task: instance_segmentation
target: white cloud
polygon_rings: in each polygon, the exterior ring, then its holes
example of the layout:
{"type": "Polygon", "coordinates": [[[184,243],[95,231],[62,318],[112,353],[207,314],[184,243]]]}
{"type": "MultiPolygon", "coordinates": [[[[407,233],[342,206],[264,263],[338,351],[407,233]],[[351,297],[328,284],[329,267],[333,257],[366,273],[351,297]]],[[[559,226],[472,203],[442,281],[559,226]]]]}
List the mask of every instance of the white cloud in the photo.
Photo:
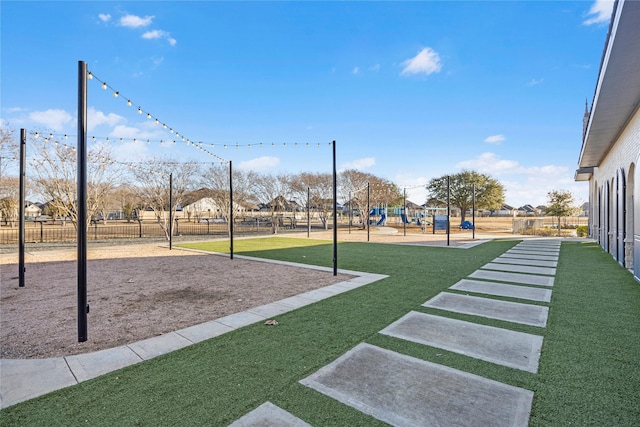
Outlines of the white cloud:
{"type": "Polygon", "coordinates": [[[357,159],[350,162],[344,163],[340,169],[343,170],[351,169],[362,170],[374,166],[376,163],[375,157],[369,157],[365,158],[357,159]]]}
{"type": "Polygon", "coordinates": [[[36,123],[44,125],[48,128],[57,131],[61,131],[65,126],[73,121],[73,117],[66,111],[58,109],[48,109],[50,110],[33,112],[28,115],[30,120],[36,123]]]}
{"type": "Polygon", "coordinates": [[[125,118],[116,114],[112,113],[105,115],[103,112],[95,110],[93,107],[89,107],[87,111],[87,127],[89,132],[93,131],[96,127],[105,124],[112,127],[117,125],[119,123],[125,121],[125,118]]]}
{"type": "Polygon", "coordinates": [[[352,71],[352,74],[356,75],[360,73],[360,71],[359,67],[356,66],[352,71]]]}
{"type": "Polygon", "coordinates": [[[111,19],[111,15],[109,14],[103,14],[101,12],[98,16],[101,21],[104,22],[109,22],[111,19]]]}
{"type": "Polygon", "coordinates": [[[510,173],[516,173],[522,170],[522,168],[518,162],[513,160],[505,160],[501,159],[494,153],[487,152],[482,154],[475,159],[462,161],[456,164],[456,168],[465,169],[470,169],[475,170],[481,173],[495,174],[510,173]]]}
{"type": "Polygon", "coordinates": [[[280,164],[280,159],[276,157],[268,156],[264,156],[257,158],[240,162],[238,167],[243,170],[266,171],[272,169],[276,167],[280,164]]]}
{"type": "Polygon", "coordinates": [[[614,0],[596,0],[590,9],[587,15],[588,17],[584,22],[583,20],[583,25],[604,24],[609,22],[613,10],[614,0]]]}
{"type": "Polygon", "coordinates": [[[426,185],[430,179],[424,176],[416,176],[410,173],[403,171],[397,173],[393,181],[397,183],[402,192],[406,189],[407,199],[418,204],[422,204],[426,201],[427,195],[426,185]]]}
{"type": "Polygon", "coordinates": [[[463,161],[457,164],[455,168],[473,170],[490,175],[502,183],[505,188],[505,200],[507,204],[517,207],[527,204],[535,206],[547,204],[548,192],[561,189],[570,191],[574,194],[575,204],[581,204],[588,200],[588,187],[580,183],[574,182],[573,173],[568,167],[556,165],[532,166],[523,166],[518,161],[502,159],[494,153],[483,153],[475,159],[463,161]]]}
{"type": "Polygon", "coordinates": [[[400,75],[426,74],[427,75],[438,72],[440,71],[442,67],[440,57],[438,53],[429,47],[425,47],[416,56],[405,61],[400,64],[404,67],[400,75]]]}
{"type": "Polygon", "coordinates": [[[144,33],[140,36],[144,39],[150,40],[155,39],[166,39],[170,45],[174,46],[177,42],[176,39],[172,38],[169,33],[162,30],[151,30],[144,33]]]}
{"type": "Polygon", "coordinates": [[[533,86],[537,85],[542,84],[544,80],[543,78],[537,79],[533,78],[535,79],[530,80],[527,84],[529,86],[533,86]]]}
{"type": "Polygon", "coordinates": [[[127,14],[120,18],[119,25],[124,27],[133,28],[145,27],[151,24],[155,16],[145,16],[144,18],[134,15],[127,14]]]}
{"type": "Polygon", "coordinates": [[[381,64],[376,64],[372,66],[368,69],[371,71],[377,72],[379,71],[381,66],[379,65],[381,64]]]}
{"type": "Polygon", "coordinates": [[[500,145],[503,141],[507,140],[505,136],[501,134],[497,134],[499,135],[493,135],[486,138],[485,138],[484,142],[486,142],[491,144],[500,145]]]}

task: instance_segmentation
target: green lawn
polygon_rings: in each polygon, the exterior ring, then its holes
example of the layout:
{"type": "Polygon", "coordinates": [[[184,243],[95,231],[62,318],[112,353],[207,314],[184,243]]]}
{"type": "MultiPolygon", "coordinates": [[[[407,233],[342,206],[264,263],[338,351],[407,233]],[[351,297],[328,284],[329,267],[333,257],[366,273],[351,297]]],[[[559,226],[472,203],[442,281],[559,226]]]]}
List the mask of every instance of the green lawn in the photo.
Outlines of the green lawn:
{"type": "MultiPolygon", "coordinates": [[[[563,242],[547,328],[532,327],[423,308],[421,304],[513,246],[515,241],[494,241],[468,249],[405,246],[367,243],[340,243],[339,248],[339,268],[387,274],[389,278],[277,317],[278,327],[267,327],[257,324],[51,394],[0,411],[0,425],[195,425],[224,426],[268,400],[315,426],[373,426],[385,424],[297,383],[362,341],[535,391],[531,426],[605,426],[640,426],[640,285],[594,243],[563,242]],[[545,336],[538,374],[528,373],[376,333],[412,309],[545,336]]],[[[236,240],[234,250],[239,254],[328,266],[332,266],[332,242],[287,238],[236,240]]],[[[228,242],[192,244],[187,246],[227,253],[228,242]]]]}

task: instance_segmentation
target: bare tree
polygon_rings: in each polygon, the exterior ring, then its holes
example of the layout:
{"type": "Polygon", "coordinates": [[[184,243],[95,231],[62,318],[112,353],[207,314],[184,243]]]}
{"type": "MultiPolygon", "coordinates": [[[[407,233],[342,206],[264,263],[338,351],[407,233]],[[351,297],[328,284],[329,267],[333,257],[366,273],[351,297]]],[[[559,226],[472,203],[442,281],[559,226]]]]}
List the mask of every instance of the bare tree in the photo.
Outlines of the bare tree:
{"type": "MultiPolygon", "coordinates": [[[[30,162],[29,172],[35,176],[33,180],[35,191],[48,201],[50,211],[56,215],[70,218],[74,227],[78,228],[77,185],[77,157],[75,148],[50,140],[42,138],[34,140],[32,144],[35,153],[30,162]]],[[[87,177],[87,223],[85,227],[89,225],[91,220],[96,218],[110,192],[117,184],[121,176],[120,172],[121,167],[112,159],[108,145],[97,144],[89,149],[87,155],[88,170],[87,177]]]]}
{"type": "Polygon", "coordinates": [[[308,209],[314,209],[317,213],[325,229],[328,229],[329,217],[333,209],[333,176],[329,173],[311,173],[303,172],[291,177],[291,183],[290,184],[292,193],[296,198],[300,204],[308,209]],[[306,206],[308,197],[310,206],[306,206]]]}
{"type": "Polygon", "coordinates": [[[256,177],[255,189],[257,198],[269,207],[271,221],[272,223],[272,233],[277,235],[280,221],[287,206],[288,198],[290,194],[290,177],[285,174],[280,174],[275,176],[267,174],[261,174],[256,177]]]}
{"type": "MultiPolygon", "coordinates": [[[[230,215],[231,207],[229,173],[229,163],[215,163],[208,168],[203,175],[203,187],[207,190],[203,193],[211,198],[213,202],[220,211],[220,216],[226,220],[228,233],[230,230],[230,215]]],[[[251,193],[251,189],[259,179],[256,173],[252,171],[233,170],[233,216],[235,218],[240,210],[254,204],[256,196],[251,193]]]]}
{"type": "Polygon", "coordinates": [[[169,238],[169,212],[175,222],[175,215],[176,207],[181,204],[185,195],[192,187],[192,183],[197,181],[197,174],[199,170],[199,165],[195,163],[180,163],[170,160],[151,159],[134,166],[131,170],[137,181],[141,199],[145,207],[153,211],[157,222],[164,232],[168,241],[169,238]],[[172,203],[170,206],[170,175],[172,179],[172,203]]]}
{"type": "Polygon", "coordinates": [[[390,181],[372,174],[352,169],[343,171],[340,173],[340,188],[342,196],[351,206],[355,206],[361,215],[363,228],[366,227],[367,208],[374,205],[388,205],[396,203],[402,196],[398,186],[390,181]],[[369,206],[367,204],[367,189],[369,189],[369,206]],[[349,193],[351,197],[349,200],[349,193]]]}
{"type": "Polygon", "coordinates": [[[18,215],[19,201],[19,178],[11,174],[10,166],[15,163],[18,157],[18,144],[14,137],[14,131],[4,126],[0,126],[0,217],[4,220],[5,224],[16,219],[18,215]]]}

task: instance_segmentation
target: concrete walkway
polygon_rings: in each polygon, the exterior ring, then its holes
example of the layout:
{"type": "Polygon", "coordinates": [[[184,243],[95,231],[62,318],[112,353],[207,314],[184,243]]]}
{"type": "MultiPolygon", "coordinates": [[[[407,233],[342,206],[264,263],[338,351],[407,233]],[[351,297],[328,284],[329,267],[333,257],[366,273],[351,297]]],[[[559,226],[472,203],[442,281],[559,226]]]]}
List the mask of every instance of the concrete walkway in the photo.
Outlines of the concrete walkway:
{"type": "MultiPolygon", "coordinates": [[[[0,359],[0,408],[4,408],[35,397],[100,376],[118,369],[144,361],[176,350],[276,316],[382,279],[389,276],[339,269],[340,273],[357,276],[349,280],[311,291],[211,321],[127,345],[95,352],[64,357],[41,359],[0,359]]],[[[295,263],[267,260],[267,261],[299,267],[333,272],[332,268],[328,268],[295,263]]],[[[236,255],[236,258],[253,259],[255,258],[236,255]]]]}
{"type": "MultiPolygon", "coordinates": [[[[533,392],[392,351],[362,343],[300,382],[320,392],[394,426],[468,425],[487,426],[527,426],[533,399],[533,392]]],[[[521,242],[506,253],[514,257],[503,263],[501,257],[487,264],[450,288],[453,292],[441,292],[422,306],[437,311],[463,313],[471,316],[490,318],[545,328],[549,309],[541,303],[549,303],[560,249],[559,238],[521,242]],[[498,300],[494,296],[506,296],[526,301],[518,302],[498,300]],[[554,264],[530,264],[530,259],[554,264]],[[460,291],[472,292],[479,295],[463,295],[460,291]]],[[[379,332],[402,339],[536,374],[543,340],[541,335],[525,333],[439,315],[411,311],[379,332]]]]}

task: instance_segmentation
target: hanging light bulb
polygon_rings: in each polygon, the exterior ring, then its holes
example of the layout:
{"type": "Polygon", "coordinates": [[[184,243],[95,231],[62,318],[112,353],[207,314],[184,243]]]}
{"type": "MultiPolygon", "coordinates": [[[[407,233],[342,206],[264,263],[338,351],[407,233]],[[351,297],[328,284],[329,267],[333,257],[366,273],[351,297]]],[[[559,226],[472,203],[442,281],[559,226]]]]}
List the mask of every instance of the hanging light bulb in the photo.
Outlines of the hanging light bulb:
{"type": "Polygon", "coordinates": [[[166,124],[163,123],[163,128],[166,129],[167,128],[166,124]]]}
{"type": "Polygon", "coordinates": [[[109,137],[106,137],[106,143],[109,143],[109,137]]]}
{"type": "Polygon", "coordinates": [[[262,148],[263,144],[264,143],[259,143],[259,147],[262,148]]]}
{"type": "Polygon", "coordinates": [[[150,141],[148,138],[146,142],[147,142],[147,145],[151,144],[150,143],[150,141]]]}
{"type": "Polygon", "coordinates": [[[136,138],[134,138],[133,141],[134,144],[138,143],[137,142],[136,138]]]}
{"type": "Polygon", "coordinates": [[[51,132],[49,135],[49,139],[52,140],[53,140],[53,135],[51,132]]]}
{"type": "Polygon", "coordinates": [[[222,147],[225,149],[227,149],[227,145],[226,144],[222,147]]]}
{"type": "Polygon", "coordinates": [[[65,133],[64,138],[65,140],[69,138],[68,137],[65,133]]]}
{"type": "Polygon", "coordinates": [[[115,91],[113,95],[116,99],[119,95],[119,92],[117,91],[115,91]]]}
{"type": "Polygon", "coordinates": [[[151,116],[149,112],[147,115],[148,120],[149,119],[151,119],[151,116]]]}
{"type": "Polygon", "coordinates": [[[239,147],[239,146],[236,142],[236,149],[240,148],[239,147]]]}
{"type": "Polygon", "coordinates": [[[159,123],[159,121],[156,117],[155,122],[155,124],[158,125],[159,123]]]}
{"type": "Polygon", "coordinates": [[[132,104],[130,100],[127,100],[127,106],[129,106],[129,108],[132,104]]]}
{"type": "Polygon", "coordinates": [[[102,87],[103,90],[106,90],[107,89],[107,85],[106,82],[103,82],[102,87]]]}
{"type": "Polygon", "coordinates": [[[34,135],[34,139],[38,139],[39,135],[37,131],[34,135]]]}
{"type": "Polygon", "coordinates": [[[272,148],[276,147],[275,146],[275,145],[272,141],[272,148]]]}
{"type": "Polygon", "coordinates": [[[138,114],[142,114],[142,112],[141,107],[138,107],[138,114]]]}
{"type": "Polygon", "coordinates": [[[251,144],[248,144],[248,149],[252,148],[251,147],[251,144]]]}
{"type": "Polygon", "coordinates": [[[91,71],[89,71],[87,77],[89,80],[93,79],[93,76],[91,71]]]}

